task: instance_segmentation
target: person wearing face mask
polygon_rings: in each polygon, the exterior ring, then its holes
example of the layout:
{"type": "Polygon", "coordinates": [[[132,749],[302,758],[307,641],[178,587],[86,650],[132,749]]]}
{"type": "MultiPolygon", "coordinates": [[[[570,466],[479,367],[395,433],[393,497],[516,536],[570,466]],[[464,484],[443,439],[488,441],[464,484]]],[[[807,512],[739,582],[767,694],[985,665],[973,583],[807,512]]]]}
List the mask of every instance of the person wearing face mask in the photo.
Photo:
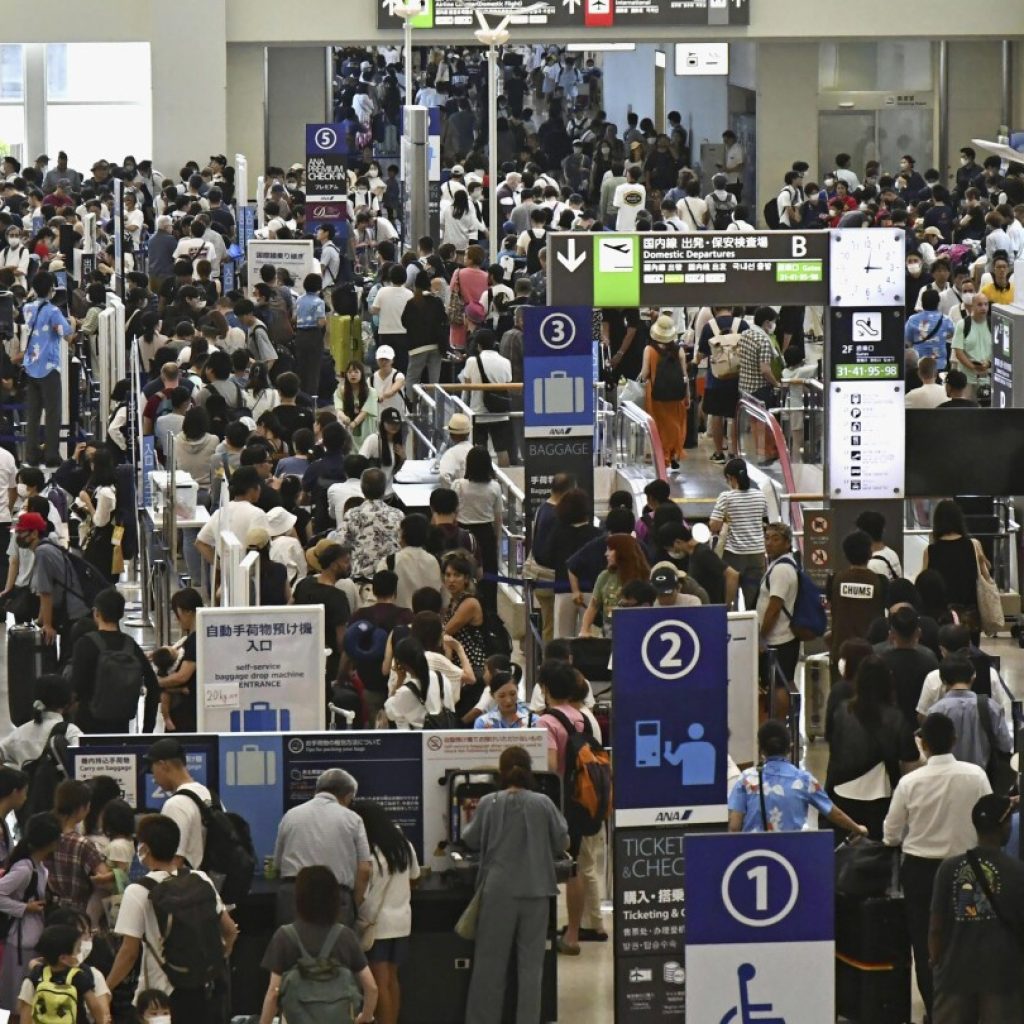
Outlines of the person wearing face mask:
{"type": "Polygon", "coordinates": [[[968,385],[966,398],[979,400],[979,393],[990,380],[993,346],[989,316],[991,303],[986,295],[979,293],[974,296],[970,316],[957,324],[952,341],[952,353],[957,363],[966,376],[968,385]]]}
{"type": "Polygon", "coordinates": [[[960,149],[959,165],[956,171],[956,193],[963,198],[966,192],[983,173],[982,168],[976,161],[976,152],[972,147],[966,146],[960,149]]]}
{"type": "MultiPolygon", "coordinates": [[[[114,930],[122,942],[106,981],[112,992],[127,979],[141,956],[143,977],[147,986],[160,989],[168,995],[173,1019],[198,1024],[220,1024],[223,977],[214,983],[212,996],[205,987],[176,986],[165,972],[164,965],[154,951],[164,947],[163,932],[150,896],[157,887],[182,873],[176,853],[180,838],[178,825],[165,815],[152,814],[141,818],[138,829],[138,858],[148,872],[141,881],[127,886],[123,895],[114,930]]],[[[197,908],[216,916],[223,946],[222,976],[226,971],[226,962],[238,936],[238,929],[225,908],[213,883],[203,871],[193,870],[188,873],[209,886],[208,906],[197,901],[197,908]]]]}
{"type": "Polygon", "coordinates": [[[906,285],[905,308],[907,317],[913,314],[919,294],[931,281],[930,275],[925,274],[923,260],[920,254],[916,251],[908,253],[906,260],[906,285]]]}
{"type": "Polygon", "coordinates": [[[13,226],[8,229],[6,236],[6,245],[0,258],[0,269],[9,269],[14,273],[15,284],[27,287],[27,273],[29,268],[30,256],[29,248],[23,244],[21,232],[18,228],[13,226]]]}

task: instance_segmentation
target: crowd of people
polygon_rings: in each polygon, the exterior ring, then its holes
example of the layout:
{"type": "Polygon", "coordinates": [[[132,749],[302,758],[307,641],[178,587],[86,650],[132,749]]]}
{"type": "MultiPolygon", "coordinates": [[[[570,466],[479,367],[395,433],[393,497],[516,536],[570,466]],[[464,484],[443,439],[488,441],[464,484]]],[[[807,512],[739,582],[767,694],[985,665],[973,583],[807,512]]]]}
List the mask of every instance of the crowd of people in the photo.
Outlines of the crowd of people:
{"type": "MultiPolygon", "coordinates": [[[[535,767],[566,778],[573,732],[603,743],[593,692],[569,641],[592,640],[606,655],[617,608],[725,604],[757,609],[767,685],[795,683],[802,639],[792,620],[801,580],[790,527],[774,521],[740,451],[735,419],[741,393],[774,407],[783,383],[820,373],[812,344],[822,336],[821,310],[798,308],[602,309],[594,334],[608,396],[639,401],[655,419],[668,473],[678,473],[704,430],[708,456],[724,473],[705,531],[686,522],[663,473],[646,486],[639,515],[632,492],[613,492],[603,519],[571,473],[557,474],[533,521],[527,573],[535,582],[545,655],[530,694],[499,611],[497,583],[506,513],[495,469],[522,461],[522,397],[474,387],[523,381],[523,308],[547,304],[546,247],[551,231],[753,232],[758,213],[744,200],[745,152],[728,129],[722,167],[696,168],[681,114],[669,112],[665,132],[633,112],[620,127],[603,112],[601,69],[553,47],[508,51],[497,101],[500,180],[487,178],[486,67],[477,52],[418,54],[417,81],[406,83],[399,50],[337,51],[334,108],[350,144],[347,216],[307,234],[304,165],[266,168],[263,238],[314,238],[316,263],[300,281],[281,266],[262,265],[255,280],[222,275],[238,242],[233,170],[221,155],[166,176],[132,155],[78,172],[65,153],[28,164],[6,157],[0,187],[0,387],[7,405],[25,410],[0,447],[0,545],[6,610],[18,624],[38,622],[58,670],[35,680],[33,717],[0,741],[0,813],[18,813],[17,839],[4,827],[0,911],[7,916],[0,1008],[26,1016],[50,992],[83,1002],[94,1022],[222,1020],[225,972],[238,927],[204,868],[209,790],[190,776],[179,734],[197,727],[196,612],[217,596],[226,532],[260,555],[258,605],[322,605],[326,623],[325,702],[365,728],[547,729],[548,763],[536,767],[517,746],[502,755],[499,793],[484,799],[463,841],[486,865],[467,1021],[499,1020],[511,946],[518,947],[519,1021],[536,1020],[555,863],[567,853],[580,867],[566,886],[567,922],[556,946],[567,957],[609,937],[601,913],[604,830],[588,832],[536,790],[535,767]],[[134,549],[133,464],[150,442],[158,460],[192,476],[209,522],[180,532],[191,587],[177,588],[170,603],[181,638],[147,653],[122,628],[126,602],[114,586],[134,549]],[[55,730],[71,746],[84,734],[126,733],[136,718],[142,731],[159,733],[147,763],[168,798],[161,812],[138,819],[109,777],[63,781],[41,807],[29,781],[55,730]],[[95,369],[100,313],[117,287],[143,376],[116,382],[101,439],[77,434],[68,459],[60,455],[66,353],[95,369]],[[439,235],[405,240],[399,170],[391,163],[406,89],[416,102],[442,111],[439,235]],[[428,507],[407,509],[395,486],[413,453],[418,384],[465,383],[467,411],[450,415],[428,507]],[[191,899],[201,910],[188,967],[175,976],[161,900],[191,899]],[[115,247],[113,179],[124,183],[123,237],[115,247]],[[80,261],[88,214],[99,232],[94,262],[80,261]],[[499,223],[487,223],[486,189],[497,190],[499,223]],[[344,321],[347,343],[341,362],[330,342],[344,321]]],[[[758,735],[764,764],[741,773],[730,763],[729,828],[748,831],[805,828],[812,809],[837,828],[903,847],[903,884],[920,990],[934,1021],[967,1020],[978,1001],[1001,1020],[1018,1020],[997,940],[1005,913],[1020,919],[1018,866],[1000,854],[1011,813],[993,778],[1011,743],[1010,695],[980,644],[976,584],[991,568],[954,502],[937,503],[925,569],[910,583],[875,511],[860,516],[830,590],[829,770],[823,784],[791,762],[790,731],[770,720],[758,735]],[[969,872],[981,883],[966,911],[960,895],[969,872]],[[968,916],[984,942],[964,938],[968,916]]],[[[904,157],[898,168],[852,168],[845,153],[814,183],[798,160],[762,213],[768,228],[906,227],[907,407],[985,403],[992,373],[990,303],[1014,301],[1013,261],[1024,249],[1024,177],[965,146],[954,183],[904,157]]],[[[278,929],[261,962],[269,975],[260,1024],[269,1024],[296,996],[297,963],[318,956],[347,969],[335,997],[359,1021],[397,1022],[419,859],[397,825],[338,767],[319,777],[313,799],[287,812],[277,833],[278,929]]],[[[778,458],[771,438],[760,438],[760,462],[778,458]]]]}

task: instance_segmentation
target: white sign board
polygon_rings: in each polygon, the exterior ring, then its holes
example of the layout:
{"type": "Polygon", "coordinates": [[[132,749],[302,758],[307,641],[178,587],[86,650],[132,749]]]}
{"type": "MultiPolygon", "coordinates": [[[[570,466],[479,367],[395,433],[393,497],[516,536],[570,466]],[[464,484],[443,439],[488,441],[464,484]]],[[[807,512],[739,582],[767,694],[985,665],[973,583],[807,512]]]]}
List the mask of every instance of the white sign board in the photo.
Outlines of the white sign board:
{"type": "Polygon", "coordinates": [[[523,730],[482,730],[423,732],[423,809],[425,861],[437,870],[451,866],[447,856],[437,850],[437,840],[448,836],[448,787],[442,784],[447,769],[497,768],[501,752],[513,743],[522,747],[530,754],[535,770],[547,770],[547,731],[542,728],[523,730]]]}
{"type": "Polygon", "coordinates": [[[735,762],[740,766],[757,763],[758,698],[758,627],[756,611],[728,613],[728,645],[727,649],[729,682],[728,691],[729,752],[735,762]]]}
{"type": "Polygon", "coordinates": [[[307,274],[320,272],[319,262],[314,259],[313,239],[292,239],[270,240],[251,239],[248,243],[247,252],[248,287],[251,294],[254,285],[260,281],[259,273],[262,267],[268,265],[286,269],[299,285],[307,274]]]}
{"type": "Polygon", "coordinates": [[[855,381],[848,383],[831,383],[829,394],[829,495],[834,499],[901,499],[904,494],[905,470],[905,414],[903,381],[855,381]]]}
{"type": "Polygon", "coordinates": [[[135,754],[112,751],[108,753],[79,754],[75,759],[75,768],[76,778],[90,779],[100,775],[112,777],[121,789],[121,798],[133,808],[137,806],[137,763],[135,754]]]}
{"type": "Polygon", "coordinates": [[[677,76],[726,76],[729,72],[729,45],[725,43],[680,43],[675,45],[675,72],[677,76]]]}
{"type": "Polygon", "coordinates": [[[197,618],[197,731],[223,733],[315,731],[325,730],[324,666],[325,662],[325,612],[321,605],[250,608],[200,608],[197,618]]]}

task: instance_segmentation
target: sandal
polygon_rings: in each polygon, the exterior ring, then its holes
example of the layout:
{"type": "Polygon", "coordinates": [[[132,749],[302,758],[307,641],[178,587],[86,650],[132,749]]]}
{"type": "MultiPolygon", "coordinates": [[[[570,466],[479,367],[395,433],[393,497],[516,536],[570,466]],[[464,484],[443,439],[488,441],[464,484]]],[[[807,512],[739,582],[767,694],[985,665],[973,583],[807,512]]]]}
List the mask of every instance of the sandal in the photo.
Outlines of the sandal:
{"type": "Polygon", "coordinates": [[[556,942],[556,949],[559,954],[570,956],[577,956],[581,955],[581,949],[579,944],[573,945],[566,943],[563,937],[559,936],[556,942]]]}
{"type": "Polygon", "coordinates": [[[579,937],[581,942],[607,942],[609,938],[608,932],[599,931],[595,929],[581,928],[579,931],[579,937]]]}

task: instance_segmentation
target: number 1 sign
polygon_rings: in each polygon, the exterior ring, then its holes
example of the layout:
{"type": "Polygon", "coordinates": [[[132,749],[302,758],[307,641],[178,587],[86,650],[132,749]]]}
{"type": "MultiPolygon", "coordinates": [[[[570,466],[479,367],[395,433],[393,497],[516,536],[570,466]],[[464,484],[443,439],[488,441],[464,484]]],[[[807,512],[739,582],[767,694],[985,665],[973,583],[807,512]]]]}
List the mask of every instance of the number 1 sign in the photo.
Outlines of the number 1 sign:
{"type": "Polygon", "coordinates": [[[619,827],[718,822],[726,820],[726,755],[728,747],[728,714],[727,613],[723,605],[694,608],[616,609],[613,634],[614,748],[616,752],[615,825],[619,827]]]}

